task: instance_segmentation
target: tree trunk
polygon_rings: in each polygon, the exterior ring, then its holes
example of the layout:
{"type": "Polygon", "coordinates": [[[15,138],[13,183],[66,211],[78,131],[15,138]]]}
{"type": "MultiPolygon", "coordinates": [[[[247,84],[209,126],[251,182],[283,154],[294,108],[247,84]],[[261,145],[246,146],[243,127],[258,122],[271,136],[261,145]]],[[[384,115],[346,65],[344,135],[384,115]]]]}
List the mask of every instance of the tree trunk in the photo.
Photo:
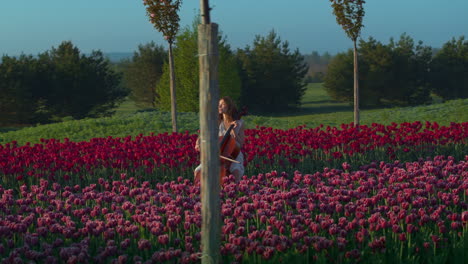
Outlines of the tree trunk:
{"type": "Polygon", "coordinates": [[[218,75],[218,49],[217,44],[218,24],[199,24],[198,29],[199,76],[200,82],[200,134],[201,162],[202,166],[201,175],[201,181],[202,225],[201,230],[202,258],[201,260],[203,264],[207,264],[220,263],[221,229],[220,180],[219,176],[220,172],[219,144],[218,135],[219,128],[217,120],[218,116],[218,102],[219,98],[218,75]]]}
{"type": "Polygon", "coordinates": [[[353,40],[354,46],[354,121],[355,127],[359,127],[360,118],[359,107],[359,89],[358,70],[358,56],[357,49],[356,40],[353,40]]]}
{"type": "Polygon", "coordinates": [[[169,43],[169,59],[170,79],[170,86],[171,104],[171,108],[172,126],[172,130],[173,132],[177,132],[177,121],[176,100],[176,87],[175,76],[174,61],[172,47],[172,43],[169,43]]]}
{"type": "Polygon", "coordinates": [[[151,89],[151,104],[152,108],[156,108],[157,104],[156,106],[156,102],[157,98],[156,100],[157,95],[156,90],[156,85],[154,84],[151,89]]]}

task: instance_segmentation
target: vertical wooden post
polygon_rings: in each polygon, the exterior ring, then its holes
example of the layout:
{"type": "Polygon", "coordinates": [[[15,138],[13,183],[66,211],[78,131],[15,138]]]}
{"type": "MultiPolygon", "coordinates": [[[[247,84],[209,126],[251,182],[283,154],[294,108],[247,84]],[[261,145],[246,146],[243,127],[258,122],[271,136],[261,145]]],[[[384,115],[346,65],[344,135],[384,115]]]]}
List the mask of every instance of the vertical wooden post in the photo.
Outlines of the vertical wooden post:
{"type": "Polygon", "coordinates": [[[175,76],[175,71],[173,55],[172,43],[170,41],[169,44],[169,55],[168,53],[169,58],[170,78],[170,88],[171,104],[171,108],[172,126],[173,132],[177,132],[177,112],[176,107],[176,90],[175,85],[176,87],[175,76]]]}
{"type": "Polygon", "coordinates": [[[219,90],[218,83],[218,49],[217,44],[218,24],[210,24],[200,24],[198,27],[198,39],[200,90],[199,89],[200,105],[200,130],[201,142],[200,140],[202,170],[201,177],[202,226],[201,231],[202,259],[202,263],[207,264],[220,263],[221,228],[220,182],[219,176],[220,172],[219,144],[218,135],[219,128],[217,123],[218,111],[219,90]]]}

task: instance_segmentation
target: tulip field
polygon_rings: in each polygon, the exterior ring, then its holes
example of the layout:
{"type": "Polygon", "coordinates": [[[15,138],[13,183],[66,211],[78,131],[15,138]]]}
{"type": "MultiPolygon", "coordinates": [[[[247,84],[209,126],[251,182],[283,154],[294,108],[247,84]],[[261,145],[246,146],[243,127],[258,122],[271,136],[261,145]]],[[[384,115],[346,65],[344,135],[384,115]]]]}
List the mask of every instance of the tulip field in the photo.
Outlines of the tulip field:
{"type": "MultiPolygon", "coordinates": [[[[285,130],[261,127],[246,130],[246,142],[244,146],[246,174],[238,184],[231,175],[221,189],[222,238],[221,253],[222,263],[465,263],[468,258],[468,121],[442,126],[434,122],[414,122],[386,125],[374,124],[357,128],[350,124],[333,127],[308,128],[303,126],[285,130]]],[[[199,154],[193,149],[197,135],[187,132],[118,137],[94,138],[88,141],[74,142],[68,139],[42,139],[41,143],[18,145],[15,141],[0,145],[0,261],[6,263],[200,263],[201,214],[200,187],[192,182],[193,169],[199,164],[199,154]]]]}

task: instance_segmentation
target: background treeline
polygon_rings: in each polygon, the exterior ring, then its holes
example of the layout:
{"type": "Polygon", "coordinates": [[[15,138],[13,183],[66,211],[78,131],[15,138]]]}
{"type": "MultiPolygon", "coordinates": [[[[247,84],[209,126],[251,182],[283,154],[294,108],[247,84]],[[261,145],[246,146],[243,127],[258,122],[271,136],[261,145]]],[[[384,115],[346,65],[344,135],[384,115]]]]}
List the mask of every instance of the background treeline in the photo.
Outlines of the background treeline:
{"type": "Polygon", "coordinates": [[[310,54],[308,54],[304,55],[304,59],[306,63],[309,67],[306,77],[306,81],[309,83],[319,83],[323,82],[324,78],[324,77],[327,72],[328,65],[333,57],[330,53],[326,52],[321,55],[316,51],[314,51],[310,54]]]}
{"type": "MultiPolygon", "coordinates": [[[[334,100],[352,103],[353,95],[353,55],[351,50],[333,55],[326,53],[321,55],[316,52],[303,56],[297,51],[290,51],[288,41],[282,41],[273,30],[266,36],[256,36],[251,46],[233,51],[223,38],[219,39],[220,60],[219,67],[219,82],[222,95],[231,95],[239,104],[247,106],[256,114],[284,111],[292,107],[297,107],[304,92],[305,84],[309,82],[323,82],[328,93],[334,100]]],[[[398,41],[391,39],[386,45],[371,38],[359,42],[360,67],[359,72],[361,90],[360,99],[363,107],[391,106],[410,106],[431,103],[435,95],[444,100],[468,97],[468,84],[466,74],[468,67],[468,42],[462,37],[450,40],[438,49],[423,45],[421,41],[416,44],[410,36],[403,34],[398,41]]],[[[196,34],[196,26],[182,31],[177,38],[177,46],[175,50],[175,61],[178,102],[181,111],[198,111],[198,64],[196,34]]],[[[154,105],[147,104],[146,107],[154,107],[164,110],[170,110],[168,67],[166,62],[159,64],[160,80],[148,82],[147,88],[127,83],[133,94],[138,94],[139,89],[149,89],[156,92],[154,105]]],[[[152,53],[140,49],[131,60],[127,61],[128,65],[137,64],[142,53],[152,53]]],[[[141,78],[148,79],[125,70],[124,79],[141,78]]],[[[157,49],[153,44],[147,48],[157,49]]]]}
{"type": "MultiPolygon", "coordinates": [[[[360,41],[358,50],[359,54],[359,65],[360,104],[365,107],[388,106],[410,106],[431,103],[433,99],[432,95],[438,96],[443,100],[468,97],[468,42],[462,37],[448,41],[436,52],[430,47],[420,42],[416,45],[410,36],[403,34],[397,42],[390,38],[389,44],[384,44],[372,38],[360,41]]],[[[346,52],[339,53],[331,60],[324,78],[324,86],[330,96],[336,100],[353,103],[353,54],[351,49],[346,52]]]]}
{"type": "MultiPolygon", "coordinates": [[[[165,48],[152,42],[138,47],[131,58],[112,64],[98,51],[85,56],[70,42],[63,42],[59,47],[35,56],[3,57],[0,66],[0,123],[23,123],[27,124],[48,123],[60,120],[111,115],[117,104],[127,97],[141,108],[169,110],[170,102],[167,52],[165,48]]],[[[256,36],[252,44],[242,49],[233,50],[223,36],[219,36],[219,85],[221,95],[230,95],[241,105],[249,106],[249,113],[257,114],[279,112],[299,106],[306,87],[307,82],[322,82],[333,100],[352,103],[353,75],[353,58],[351,50],[333,55],[327,53],[320,55],[316,52],[306,56],[300,54],[298,50],[290,50],[288,41],[283,41],[272,31],[265,36],[256,36]]],[[[403,34],[397,42],[392,39],[386,45],[372,38],[359,41],[360,102],[364,107],[414,105],[430,103],[435,94],[442,99],[468,98],[468,42],[462,37],[448,41],[438,51],[420,42],[416,44],[410,36],[403,34]]],[[[178,111],[197,112],[199,103],[198,84],[198,59],[196,26],[189,26],[179,32],[174,49],[178,111]]]]}
{"type": "MultiPolygon", "coordinates": [[[[256,36],[252,46],[234,51],[227,42],[226,37],[220,36],[218,40],[219,63],[218,70],[219,89],[222,96],[230,96],[239,104],[247,106],[249,110],[256,113],[269,112],[278,112],[291,107],[299,106],[301,98],[304,93],[307,82],[306,77],[308,67],[303,57],[298,50],[291,51],[288,41],[282,41],[275,32],[271,31],[267,36],[256,36]]],[[[139,50],[133,54],[133,58],[122,63],[127,66],[122,68],[124,75],[123,82],[132,92],[132,99],[140,106],[146,108],[156,108],[169,111],[171,106],[169,86],[169,67],[166,59],[167,55],[160,51],[163,47],[151,43],[147,45],[140,45],[139,50]],[[151,60],[152,64],[151,71],[142,70],[151,60]],[[154,91],[155,93],[151,100],[146,96],[154,91]]],[[[174,59],[176,82],[177,103],[178,111],[187,112],[198,112],[199,106],[199,81],[198,58],[197,29],[195,22],[192,26],[182,29],[176,38],[174,50],[174,59]]]]}
{"type": "Polygon", "coordinates": [[[129,91],[121,86],[121,74],[116,73],[100,51],[95,51],[88,56],[83,55],[71,42],[63,42],[58,48],[54,48],[35,57],[24,55],[17,57],[3,56],[0,66],[0,124],[15,124],[48,123],[66,118],[78,119],[86,117],[96,117],[110,115],[118,102],[127,96],[129,91]]]}

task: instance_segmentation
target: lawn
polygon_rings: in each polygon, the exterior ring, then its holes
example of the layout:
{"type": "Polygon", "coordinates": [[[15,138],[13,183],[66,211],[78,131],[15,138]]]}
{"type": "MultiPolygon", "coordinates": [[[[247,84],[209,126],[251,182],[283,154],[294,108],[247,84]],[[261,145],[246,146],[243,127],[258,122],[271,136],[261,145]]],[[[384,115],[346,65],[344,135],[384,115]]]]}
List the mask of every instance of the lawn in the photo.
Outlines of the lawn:
{"type": "MultiPolygon", "coordinates": [[[[88,118],[80,120],[72,120],[59,123],[26,127],[13,126],[0,128],[0,145],[14,140],[21,144],[28,142],[34,143],[39,142],[41,138],[54,138],[59,139],[68,138],[73,141],[79,141],[88,140],[95,137],[118,137],[135,136],[141,134],[146,135],[153,133],[171,132],[171,113],[155,110],[137,111],[144,109],[138,108],[131,100],[126,100],[116,109],[116,113],[112,117],[96,118],[88,118]]],[[[263,116],[250,115],[244,117],[247,128],[254,128],[260,126],[282,129],[287,129],[305,125],[310,128],[317,127],[321,125],[335,127],[353,122],[353,107],[345,103],[333,101],[326,93],[321,84],[310,84],[305,94],[302,107],[296,111],[274,116],[263,116]]],[[[361,125],[369,125],[373,123],[387,124],[420,121],[436,122],[440,125],[448,126],[452,122],[468,122],[468,99],[459,99],[440,103],[411,107],[372,109],[361,110],[360,117],[361,125]]],[[[197,133],[199,126],[199,117],[197,113],[182,113],[178,114],[179,132],[197,133]]]]}

